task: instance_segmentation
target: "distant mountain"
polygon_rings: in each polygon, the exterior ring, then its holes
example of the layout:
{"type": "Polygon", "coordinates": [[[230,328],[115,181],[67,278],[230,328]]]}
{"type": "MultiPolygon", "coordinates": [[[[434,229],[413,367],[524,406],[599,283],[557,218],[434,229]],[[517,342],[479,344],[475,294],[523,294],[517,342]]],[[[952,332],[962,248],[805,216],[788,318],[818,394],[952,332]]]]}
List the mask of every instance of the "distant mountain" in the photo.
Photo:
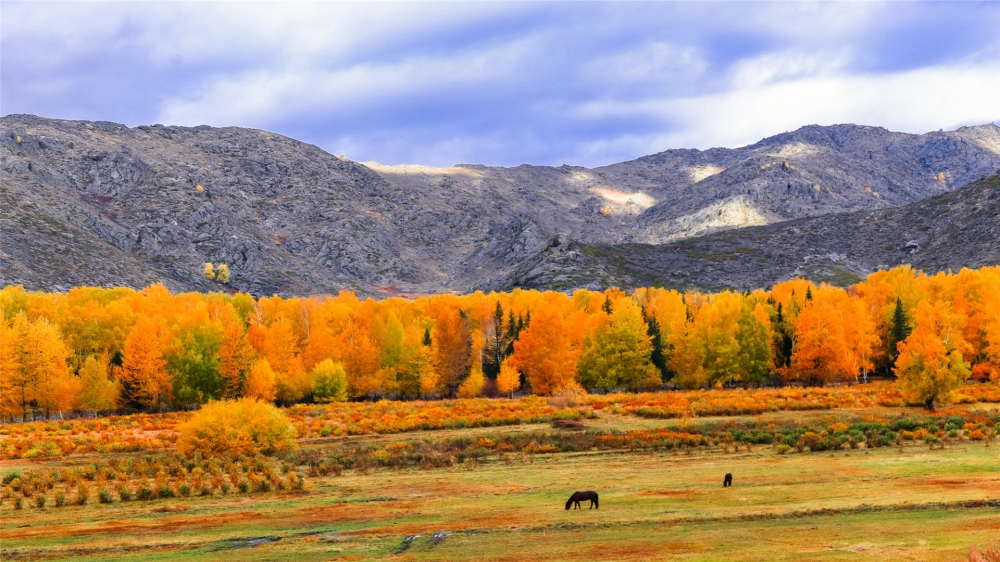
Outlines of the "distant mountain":
{"type": "Polygon", "coordinates": [[[142,126],[130,128],[115,123],[54,120],[25,115],[0,117],[0,283],[22,283],[29,289],[65,289],[78,284],[143,286],[158,281],[175,290],[218,290],[220,286],[200,276],[204,262],[227,263],[233,272],[229,288],[259,295],[328,293],[347,288],[369,295],[505,288],[526,281],[555,240],[613,252],[624,244],[669,245],[716,232],[853,211],[887,209],[948,192],[1000,169],[1000,128],[993,124],[915,136],[855,125],[810,126],[737,149],[673,150],[602,168],[523,166],[510,168],[463,165],[447,168],[354,162],[293,139],[258,130],[235,128],[142,126]]]}
{"type": "Polygon", "coordinates": [[[546,250],[524,263],[502,286],[567,290],[579,287],[632,287],[653,285],[684,289],[720,290],[768,287],[779,281],[800,277],[846,287],[863,279],[868,273],[904,264],[929,273],[1000,264],[1000,173],[960,189],[901,207],[836,214],[792,220],[778,224],[744,228],[658,245],[636,244],[609,245],[583,244],[564,238],[555,238],[546,250]]]}

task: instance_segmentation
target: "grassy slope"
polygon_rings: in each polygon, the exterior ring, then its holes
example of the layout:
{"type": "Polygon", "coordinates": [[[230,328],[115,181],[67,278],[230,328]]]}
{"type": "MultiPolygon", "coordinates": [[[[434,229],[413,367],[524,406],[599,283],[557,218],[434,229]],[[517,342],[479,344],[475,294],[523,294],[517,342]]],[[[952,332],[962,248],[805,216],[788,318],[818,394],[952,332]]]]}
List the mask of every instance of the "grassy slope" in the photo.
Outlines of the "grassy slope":
{"type": "MultiPolygon", "coordinates": [[[[12,511],[8,502],[2,513],[0,559],[87,555],[97,559],[148,560],[198,557],[221,560],[239,556],[273,560],[389,557],[400,549],[404,536],[421,534],[399,558],[447,560],[625,559],[747,560],[888,558],[944,561],[966,553],[969,545],[1000,535],[1000,510],[993,508],[936,507],[925,504],[1000,497],[1000,447],[986,448],[980,443],[964,443],[940,451],[909,445],[902,454],[895,449],[778,455],[763,446],[739,453],[641,454],[594,452],[537,456],[505,464],[492,460],[473,469],[384,472],[309,479],[309,494],[175,500],[12,511]],[[599,490],[603,507],[599,511],[564,512],[565,497],[578,488],[599,490]],[[229,551],[246,542],[226,540],[265,536],[282,538],[248,550],[229,551]],[[735,474],[735,487],[723,490],[720,480],[725,471],[735,474]],[[161,513],[155,507],[186,505],[185,511],[161,513]],[[863,504],[897,509],[892,511],[865,511],[863,504]],[[430,536],[440,531],[452,533],[438,543],[430,536]]],[[[636,418],[611,418],[607,426],[631,425],[636,418]]],[[[434,431],[439,437],[483,430],[434,431]]],[[[664,423],[642,421],[648,427],[664,423]]]]}

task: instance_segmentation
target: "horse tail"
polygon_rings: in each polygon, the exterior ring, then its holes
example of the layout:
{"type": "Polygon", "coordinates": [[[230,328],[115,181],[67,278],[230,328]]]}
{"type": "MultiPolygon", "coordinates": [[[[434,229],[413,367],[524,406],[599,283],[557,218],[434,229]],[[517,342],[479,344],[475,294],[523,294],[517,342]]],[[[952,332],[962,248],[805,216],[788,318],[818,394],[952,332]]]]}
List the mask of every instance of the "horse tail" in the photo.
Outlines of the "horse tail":
{"type": "Polygon", "coordinates": [[[574,499],[575,495],[574,493],[569,499],[566,503],[565,506],[565,510],[569,510],[570,509],[574,499]]]}
{"type": "Polygon", "coordinates": [[[593,499],[595,507],[599,509],[599,501],[598,494],[595,492],[593,496],[593,499]]]}

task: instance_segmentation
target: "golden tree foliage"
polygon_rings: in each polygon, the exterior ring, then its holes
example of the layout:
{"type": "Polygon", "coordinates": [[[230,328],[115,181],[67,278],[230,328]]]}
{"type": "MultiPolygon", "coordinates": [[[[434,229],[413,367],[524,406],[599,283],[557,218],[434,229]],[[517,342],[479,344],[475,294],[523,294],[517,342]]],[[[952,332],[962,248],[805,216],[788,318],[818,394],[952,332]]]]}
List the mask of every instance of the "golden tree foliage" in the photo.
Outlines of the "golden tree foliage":
{"type": "Polygon", "coordinates": [[[97,412],[115,408],[119,400],[120,390],[118,383],[111,379],[109,371],[109,358],[106,352],[99,357],[88,356],[79,372],[81,390],[78,397],[78,404],[81,409],[97,412]]]}
{"type": "Polygon", "coordinates": [[[302,363],[299,351],[299,341],[291,321],[287,317],[282,317],[267,327],[263,355],[268,361],[275,375],[277,388],[277,399],[289,403],[298,400],[311,391],[311,383],[302,363]]]}
{"type": "Polygon", "coordinates": [[[326,359],[317,364],[312,372],[313,387],[312,391],[314,400],[318,402],[324,402],[345,401],[348,397],[347,393],[348,387],[346,372],[341,364],[335,363],[330,359],[326,359]]]}
{"type": "Polygon", "coordinates": [[[679,341],[670,362],[671,369],[677,373],[677,381],[686,388],[694,388],[735,379],[740,373],[738,359],[740,348],[738,339],[739,321],[743,308],[742,298],[736,293],[722,292],[709,299],[704,299],[699,295],[689,295],[687,299],[694,318],[683,337],[679,341]]]}
{"type": "Polygon", "coordinates": [[[553,308],[540,308],[531,318],[531,322],[515,343],[511,360],[514,367],[524,373],[534,393],[544,395],[551,394],[567,386],[575,380],[577,359],[580,352],[571,347],[564,321],[559,312],[553,308]]]}
{"type": "Polygon", "coordinates": [[[880,341],[875,331],[875,324],[862,302],[849,296],[845,291],[824,285],[816,291],[812,300],[806,302],[795,323],[796,342],[791,371],[796,379],[818,384],[858,377],[859,372],[873,369],[872,356],[880,341]]]}
{"type": "Polygon", "coordinates": [[[9,329],[5,322],[0,349],[2,364],[0,368],[0,389],[4,390],[3,409],[7,415],[12,415],[18,408],[22,417],[26,417],[32,403],[46,412],[68,410],[74,405],[79,388],[78,380],[69,376],[66,360],[67,352],[59,331],[45,316],[29,322],[26,315],[22,313],[16,316],[9,329]]]}
{"type": "Polygon", "coordinates": [[[432,334],[432,345],[433,363],[439,386],[446,395],[451,397],[456,395],[458,388],[469,374],[472,364],[472,333],[468,322],[459,309],[445,308],[437,318],[432,334]]]}
{"type": "Polygon", "coordinates": [[[180,454],[191,454],[197,452],[207,456],[230,454],[274,454],[295,450],[294,429],[285,414],[270,404],[250,398],[244,398],[236,401],[218,401],[209,403],[178,428],[179,434],[176,447],[180,454]]]}
{"type": "Polygon", "coordinates": [[[501,364],[501,368],[496,381],[497,387],[500,392],[507,394],[513,397],[513,393],[519,389],[521,384],[520,379],[520,374],[513,365],[510,358],[506,358],[501,364]]]}
{"type": "Polygon", "coordinates": [[[380,352],[366,330],[357,322],[351,319],[340,334],[337,355],[337,359],[343,366],[346,372],[350,396],[363,396],[381,393],[385,374],[382,370],[380,352]]]}
{"type": "MultiPolygon", "coordinates": [[[[920,357],[935,357],[928,333],[914,334],[924,306],[931,306],[937,319],[954,319],[955,329],[935,331],[950,361],[955,350],[977,380],[1000,379],[1000,266],[927,275],[906,266],[874,273],[847,291],[799,279],[778,283],[769,292],[704,294],[650,288],[563,293],[516,289],[508,293],[427,296],[414,299],[362,300],[347,290],[335,296],[292,298],[190,293],[172,294],[161,284],[144,289],[79,287],[64,293],[31,292],[15,286],[0,291],[0,414],[7,418],[51,415],[67,408],[102,408],[117,384],[120,404],[177,406],[219,397],[241,397],[257,361],[266,358],[275,383],[255,395],[290,403],[316,392],[316,366],[327,360],[344,365],[349,398],[470,394],[481,359],[489,356],[488,376],[498,378],[504,362],[508,364],[503,392],[508,394],[526,379],[537,393],[550,393],[574,383],[642,387],[648,361],[673,382],[692,387],[726,384],[756,384],[775,372],[787,380],[829,381],[861,378],[870,372],[889,373],[910,338],[904,371],[913,372],[920,357]],[[647,335],[654,352],[645,360],[647,335]]],[[[963,376],[956,362],[953,375],[963,376]]]]}
{"type": "Polygon", "coordinates": [[[458,397],[463,398],[474,398],[479,396],[482,390],[485,380],[481,367],[473,366],[468,377],[460,384],[458,391],[458,397]]]}
{"type": "Polygon", "coordinates": [[[936,402],[948,402],[952,391],[968,378],[970,371],[968,363],[964,361],[961,350],[968,345],[962,336],[964,318],[954,314],[943,302],[933,303],[923,301],[917,306],[914,332],[899,346],[899,357],[896,363],[895,370],[905,397],[912,402],[923,402],[927,409],[932,409],[936,402]]]}
{"type": "Polygon", "coordinates": [[[278,393],[277,380],[276,376],[267,359],[260,359],[254,363],[246,380],[243,392],[244,397],[270,402],[273,402],[277,397],[278,393]]]}
{"type": "Polygon", "coordinates": [[[171,389],[166,369],[166,362],[163,356],[164,337],[162,321],[156,317],[142,316],[138,320],[125,342],[124,355],[120,372],[120,378],[122,382],[122,400],[126,403],[132,402],[145,406],[159,405],[161,401],[170,397],[171,389]]]}
{"type": "Polygon", "coordinates": [[[621,298],[616,301],[606,321],[601,321],[584,341],[582,353],[577,366],[581,382],[585,387],[606,389],[623,387],[635,390],[659,385],[661,381],[657,371],[650,361],[652,347],[646,324],[638,304],[632,298],[621,298]]]}
{"type": "Polygon", "coordinates": [[[254,364],[256,353],[250,342],[246,332],[237,320],[231,320],[226,325],[223,332],[223,338],[219,350],[219,372],[225,386],[225,398],[236,398],[243,395],[247,378],[254,364]]]}

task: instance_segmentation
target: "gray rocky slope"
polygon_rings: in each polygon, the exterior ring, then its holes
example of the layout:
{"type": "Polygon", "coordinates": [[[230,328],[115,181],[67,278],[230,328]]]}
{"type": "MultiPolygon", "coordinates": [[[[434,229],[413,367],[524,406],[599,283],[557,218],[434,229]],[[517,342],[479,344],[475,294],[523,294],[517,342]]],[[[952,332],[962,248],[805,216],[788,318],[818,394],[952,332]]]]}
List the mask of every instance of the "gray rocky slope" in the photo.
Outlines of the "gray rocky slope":
{"type": "Polygon", "coordinates": [[[503,285],[550,289],[656,286],[680,289],[710,290],[767,288],[779,281],[800,277],[847,287],[875,271],[906,264],[927,273],[1000,264],[1000,173],[956,190],[901,207],[802,218],[771,225],[748,227],[657,245],[629,243],[618,245],[585,244],[556,236],[544,251],[521,265],[503,285]]]}
{"type": "Polygon", "coordinates": [[[1000,169],[1000,128],[992,124],[916,136],[856,125],[809,126],[737,149],[673,150],[601,168],[527,166],[509,168],[469,165],[441,168],[360,163],[329,154],[314,146],[264,131],[236,128],[140,126],[132,129],[115,123],[54,120],[25,115],[0,117],[0,284],[21,283],[31,289],[64,289],[78,284],[143,286],[158,281],[175,290],[214,290],[219,286],[199,275],[205,261],[228,264],[233,274],[229,289],[261,294],[317,294],[349,288],[371,295],[502,289],[524,282],[548,254],[553,240],[565,240],[595,248],[616,248],[623,244],[666,245],[717,232],[844,212],[891,208],[950,191],[1000,169]]]}

